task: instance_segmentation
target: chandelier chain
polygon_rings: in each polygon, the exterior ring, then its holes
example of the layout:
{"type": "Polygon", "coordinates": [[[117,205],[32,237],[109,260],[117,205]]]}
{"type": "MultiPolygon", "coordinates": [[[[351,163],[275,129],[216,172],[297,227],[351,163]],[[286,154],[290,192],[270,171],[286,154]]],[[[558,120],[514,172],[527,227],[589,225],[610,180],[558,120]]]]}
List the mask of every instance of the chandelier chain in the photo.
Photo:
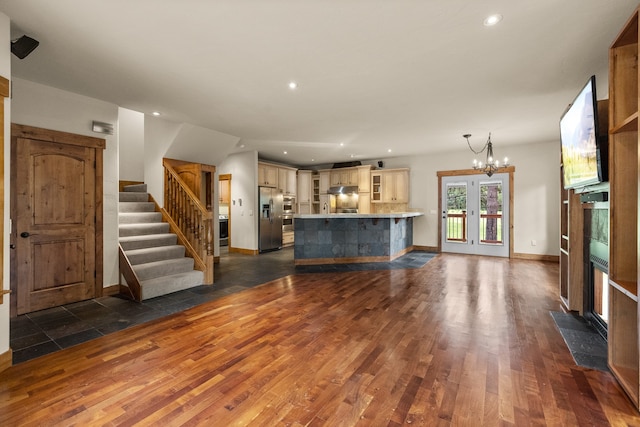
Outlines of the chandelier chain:
{"type": "Polygon", "coordinates": [[[473,169],[482,171],[490,177],[499,170],[501,166],[503,167],[509,166],[506,156],[502,165],[500,165],[499,161],[494,158],[493,149],[493,145],[491,141],[491,134],[490,132],[487,141],[481,150],[475,150],[471,145],[469,139],[472,134],[464,134],[463,136],[467,141],[469,148],[474,154],[478,155],[486,151],[486,160],[484,164],[481,160],[480,162],[474,159],[473,164],[473,169]]]}
{"type": "Polygon", "coordinates": [[[478,155],[485,151],[487,147],[491,141],[491,134],[490,132],[487,141],[481,149],[477,151],[471,146],[469,139],[471,135],[467,134],[463,135],[463,136],[466,140],[470,150],[475,154],[478,155]]]}

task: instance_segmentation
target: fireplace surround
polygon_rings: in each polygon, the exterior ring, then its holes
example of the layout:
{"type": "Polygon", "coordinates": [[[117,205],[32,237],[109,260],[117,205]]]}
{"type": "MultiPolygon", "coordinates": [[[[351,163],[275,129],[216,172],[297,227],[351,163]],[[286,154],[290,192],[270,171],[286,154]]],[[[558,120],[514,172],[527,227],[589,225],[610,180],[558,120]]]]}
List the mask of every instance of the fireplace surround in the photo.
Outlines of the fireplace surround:
{"type": "Polygon", "coordinates": [[[608,282],[609,262],[609,202],[596,202],[584,206],[584,261],[584,275],[585,285],[583,289],[584,295],[583,301],[584,307],[583,311],[585,319],[595,327],[603,338],[607,339],[607,334],[609,318],[609,286],[608,282]]]}

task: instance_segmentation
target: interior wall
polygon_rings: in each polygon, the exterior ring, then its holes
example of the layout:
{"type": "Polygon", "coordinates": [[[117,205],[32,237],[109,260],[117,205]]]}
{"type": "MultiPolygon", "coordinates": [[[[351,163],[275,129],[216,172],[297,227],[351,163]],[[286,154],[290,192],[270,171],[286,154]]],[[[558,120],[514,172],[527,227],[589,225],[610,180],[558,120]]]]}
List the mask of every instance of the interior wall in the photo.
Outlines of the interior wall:
{"type": "MultiPolygon", "coordinates": [[[[539,255],[559,255],[558,239],[559,233],[560,192],[559,187],[559,141],[503,147],[496,141],[495,152],[499,158],[507,156],[515,167],[514,184],[514,252],[539,255]]],[[[470,169],[473,160],[476,156],[468,150],[464,150],[420,156],[390,158],[384,159],[384,168],[410,167],[410,207],[423,211],[425,216],[414,219],[414,245],[434,247],[438,245],[438,171],[470,169]]]]}
{"type": "Polygon", "coordinates": [[[220,164],[235,147],[240,138],[210,129],[185,123],[181,123],[179,131],[167,152],[165,157],[215,166],[220,164]]]}
{"type": "Polygon", "coordinates": [[[249,250],[258,250],[258,221],[257,210],[258,198],[257,175],[258,153],[253,151],[229,155],[218,167],[218,174],[232,174],[230,207],[231,219],[230,223],[231,235],[231,247],[249,250]]]}
{"type": "MultiPolygon", "coordinates": [[[[4,197],[3,240],[0,244],[2,244],[4,249],[2,263],[2,289],[8,290],[10,287],[9,249],[10,221],[9,217],[10,207],[10,134],[11,112],[11,101],[8,97],[4,102],[4,197]]],[[[0,76],[5,78],[11,80],[10,26],[10,20],[7,16],[0,12],[0,76]]],[[[0,355],[5,354],[9,350],[10,328],[10,296],[7,294],[0,297],[3,298],[0,308],[0,355]]]]}
{"type": "Polygon", "coordinates": [[[12,122],[20,124],[106,139],[106,148],[103,153],[103,210],[104,276],[103,287],[119,284],[118,255],[118,138],[118,107],[113,104],[25,80],[14,78],[12,88],[12,122]],[[94,120],[114,124],[114,135],[109,135],[92,132],[92,124],[94,120]]]}
{"type": "Polygon", "coordinates": [[[179,131],[180,127],[179,123],[172,122],[148,115],[145,115],[144,128],[144,181],[147,185],[147,190],[161,207],[163,204],[163,177],[164,173],[162,164],[162,160],[166,155],[167,151],[174,140],[179,131]]]}
{"type": "Polygon", "coordinates": [[[144,181],[144,114],[139,112],[119,107],[118,110],[118,118],[119,164],[118,168],[119,172],[119,180],[132,181],[144,181]]]}

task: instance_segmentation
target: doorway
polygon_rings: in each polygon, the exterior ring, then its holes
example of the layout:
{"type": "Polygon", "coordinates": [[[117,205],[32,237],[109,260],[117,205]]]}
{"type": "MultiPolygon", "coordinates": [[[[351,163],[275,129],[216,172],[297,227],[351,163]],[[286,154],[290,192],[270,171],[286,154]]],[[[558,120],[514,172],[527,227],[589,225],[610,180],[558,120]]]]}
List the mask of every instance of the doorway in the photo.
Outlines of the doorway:
{"type": "Polygon", "coordinates": [[[511,218],[511,212],[510,173],[497,173],[490,177],[483,174],[466,174],[441,176],[440,189],[440,204],[441,210],[440,233],[440,244],[442,252],[446,252],[492,256],[509,257],[511,248],[510,242],[511,218]]]}
{"type": "Polygon", "coordinates": [[[218,206],[219,234],[220,257],[224,254],[228,255],[229,248],[231,245],[231,211],[230,207],[231,195],[231,184],[232,174],[221,174],[219,177],[218,186],[219,202],[218,206]]]}
{"type": "Polygon", "coordinates": [[[11,237],[11,268],[12,314],[22,314],[102,296],[102,158],[106,140],[97,138],[13,124],[11,135],[11,215],[13,226],[11,237]]]}

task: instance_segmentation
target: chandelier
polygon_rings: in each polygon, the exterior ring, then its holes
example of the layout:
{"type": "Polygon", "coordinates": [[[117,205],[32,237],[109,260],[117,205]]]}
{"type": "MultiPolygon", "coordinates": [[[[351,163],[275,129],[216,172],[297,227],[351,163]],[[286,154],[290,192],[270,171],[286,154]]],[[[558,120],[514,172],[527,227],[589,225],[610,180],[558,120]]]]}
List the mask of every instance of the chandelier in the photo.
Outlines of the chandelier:
{"type": "Polygon", "coordinates": [[[469,141],[471,134],[464,134],[463,136],[467,141],[468,145],[470,149],[474,154],[478,155],[486,150],[486,160],[484,163],[475,159],[473,161],[473,169],[482,171],[490,177],[501,167],[505,167],[509,166],[507,157],[504,158],[504,162],[502,164],[497,160],[494,159],[493,153],[493,149],[491,139],[491,133],[489,133],[488,139],[483,148],[477,151],[473,149],[469,141]]]}

